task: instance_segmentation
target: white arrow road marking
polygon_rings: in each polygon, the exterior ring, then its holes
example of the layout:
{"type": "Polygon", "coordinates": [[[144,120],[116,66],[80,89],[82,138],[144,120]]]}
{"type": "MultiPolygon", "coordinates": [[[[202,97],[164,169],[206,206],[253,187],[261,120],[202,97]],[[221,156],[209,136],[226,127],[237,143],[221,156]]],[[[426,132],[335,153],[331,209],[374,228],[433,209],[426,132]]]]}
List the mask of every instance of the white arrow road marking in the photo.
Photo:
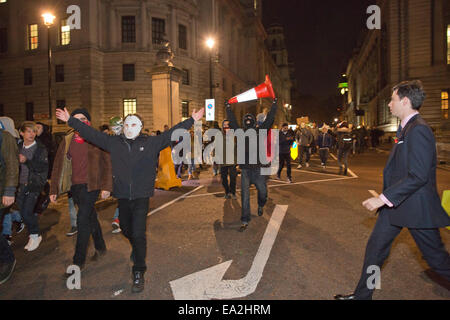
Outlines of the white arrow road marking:
{"type": "Polygon", "coordinates": [[[232,260],[227,261],[218,265],[211,267],[170,282],[170,283],[175,300],[197,300],[220,299],[229,299],[245,297],[253,293],[262,277],[263,272],[282,222],[285,216],[288,206],[286,205],[276,205],[275,209],[271,217],[260,245],[249,272],[244,278],[237,280],[221,280],[231,264],[232,260]]]}
{"type": "Polygon", "coordinates": [[[376,191],[372,190],[368,190],[370,194],[374,197],[378,197],[379,195],[376,191]]]}

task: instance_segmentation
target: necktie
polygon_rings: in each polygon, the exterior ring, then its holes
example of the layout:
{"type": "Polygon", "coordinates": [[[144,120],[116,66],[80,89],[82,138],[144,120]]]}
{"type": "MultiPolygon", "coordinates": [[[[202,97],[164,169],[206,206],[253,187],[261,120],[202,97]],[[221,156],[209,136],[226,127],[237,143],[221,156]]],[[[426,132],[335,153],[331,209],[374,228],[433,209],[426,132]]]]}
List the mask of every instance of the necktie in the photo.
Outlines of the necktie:
{"type": "Polygon", "coordinates": [[[399,138],[402,130],[402,126],[400,125],[399,125],[396,135],[397,138],[399,138]]]}

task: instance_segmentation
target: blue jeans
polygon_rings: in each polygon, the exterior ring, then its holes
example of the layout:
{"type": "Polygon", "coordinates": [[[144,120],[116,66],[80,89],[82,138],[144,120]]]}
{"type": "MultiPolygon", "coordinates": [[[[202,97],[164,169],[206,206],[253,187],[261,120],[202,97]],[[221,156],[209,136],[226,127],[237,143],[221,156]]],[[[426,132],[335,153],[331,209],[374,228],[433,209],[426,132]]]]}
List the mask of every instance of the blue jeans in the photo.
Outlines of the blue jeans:
{"type": "Polygon", "coordinates": [[[119,207],[117,207],[114,214],[113,220],[120,218],[119,217],[119,207]]]}
{"type": "Polygon", "coordinates": [[[242,168],[241,173],[241,193],[242,211],[241,220],[243,223],[247,223],[251,221],[250,204],[250,188],[251,184],[254,184],[257,190],[258,194],[258,206],[263,208],[267,200],[267,195],[266,176],[262,176],[260,172],[261,168],[242,168]]]}
{"type": "Polygon", "coordinates": [[[70,196],[68,199],[69,214],[70,218],[71,227],[77,227],[77,210],[76,210],[73,198],[70,196]]]}
{"type": "Polygon", "coordinates": [[[14,211],[4,215],[3,224],[3,228],[2,235],[6,235],[11,236],[12,234],[12,223],[15,222],[21,222],[22,220],[22,218],[19,211],[14,211]]]}
{"type": "Polygon", "coordinates": [[[40,234],[38,216],[34,213],[34,209],[36,204],[39,193],[37,192],[29,192],[27,187],[22,184],[19,187],[19,191],[16,199],[16,203],[18,206],[26,226],[30,235],[33,234],[40,234]]]}
{"type": "MultiPolygon", "coordinates": [[[[0,237],[0,264],[6,263],[10,263],[14,262],[15,258],[12,250],[7,241],[5,237],[1,236],[0,237]]],[[[0,221],[2,218],[2,216],[6,209],[0,209],[0,221]]]]}

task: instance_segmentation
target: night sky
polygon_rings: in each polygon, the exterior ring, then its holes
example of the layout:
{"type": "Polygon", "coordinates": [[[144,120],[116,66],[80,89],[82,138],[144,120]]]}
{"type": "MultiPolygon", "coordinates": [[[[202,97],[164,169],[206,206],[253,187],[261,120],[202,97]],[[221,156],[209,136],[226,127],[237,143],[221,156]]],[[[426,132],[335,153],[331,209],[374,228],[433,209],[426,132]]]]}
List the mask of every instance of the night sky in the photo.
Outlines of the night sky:
{"type": "Polygon", "coordinates": [[[284,25],[289,58],[294,62],[298,84],[298,90],[301,95],[312,95],[321,98],[337,93],[337,84],[361,33],[366,27],[366,21],[369,16],[366,12],[368,6],[376,4],[376,0],[347,0],[343,1],[327,0],[263,0],[263,23],[267,28],[273,21],[284,25]]]}

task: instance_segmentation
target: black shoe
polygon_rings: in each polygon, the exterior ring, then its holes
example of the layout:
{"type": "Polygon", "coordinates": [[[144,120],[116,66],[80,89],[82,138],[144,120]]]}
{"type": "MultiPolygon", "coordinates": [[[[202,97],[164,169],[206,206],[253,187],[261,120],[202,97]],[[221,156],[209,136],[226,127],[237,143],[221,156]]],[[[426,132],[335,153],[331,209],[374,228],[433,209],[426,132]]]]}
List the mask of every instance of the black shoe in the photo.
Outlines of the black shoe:
{"type": "Polygon", "coordinates": [[[334,299],[337,300],[356,300],[356,296],[352,293],[353,294],[343,295],[339,294],[334,296],[334,299]]]}
{"type": "Polygon", "coordinates": [[[99,261],[106,253],[108,251],[105,249],[103,250],[96,250],[94,254],[91,258],[90,260],[93,262],[99,261]]]}
{"type": "Polygon", "coordinates": [[[343,175],[347,176],[347,169],[345,169],[343,173],[343,175]]]}
{"type": "Polygon", "coordinates": [[[226,193],[224,196],[225,199],[230,199],[231,197],[230,193],[226,193]]]}
{"type": "Polygon", "coordinates": [[[258,207],[258,216],[262,216],[263,214],[263,207],[258,207]]]}
{"type": "Polygon", "coordinates": [[[23,231],[25,227],[25,223],[24,225],[23,221],[19,221],[21,222],[14,222],[15,227],[16,231],[16,233],[19,233],[23,231]]]}
{"type": "Polygon", "coordinates": [[[246,230],[248,226],[248,223],[244,222],[243,222],[240,227],[239,230],[239,232],[242,232],[246,230]]]}
{"type": "Polygon", "coordinates": [[[14,270],[16,263],[16,259],[14,259],[14,261],[10,263],[0,263],[0,284],[2,284],[9,280],[14,270]]]}
{"type": "Polygon", "coordinates": [[[77,227],[71,227],[70,231],[66,233],[66,236],[72,236],[76,234],[78,232],[77,227]]]}
{"type": "Polygon", "coordinates": [[[140,271],[135,271],[133,274],[133,281],[132,292],[134,293],[138,293],[143,291],[144,289],[145,280],[144,279],[144,273],[140,271]]]}

